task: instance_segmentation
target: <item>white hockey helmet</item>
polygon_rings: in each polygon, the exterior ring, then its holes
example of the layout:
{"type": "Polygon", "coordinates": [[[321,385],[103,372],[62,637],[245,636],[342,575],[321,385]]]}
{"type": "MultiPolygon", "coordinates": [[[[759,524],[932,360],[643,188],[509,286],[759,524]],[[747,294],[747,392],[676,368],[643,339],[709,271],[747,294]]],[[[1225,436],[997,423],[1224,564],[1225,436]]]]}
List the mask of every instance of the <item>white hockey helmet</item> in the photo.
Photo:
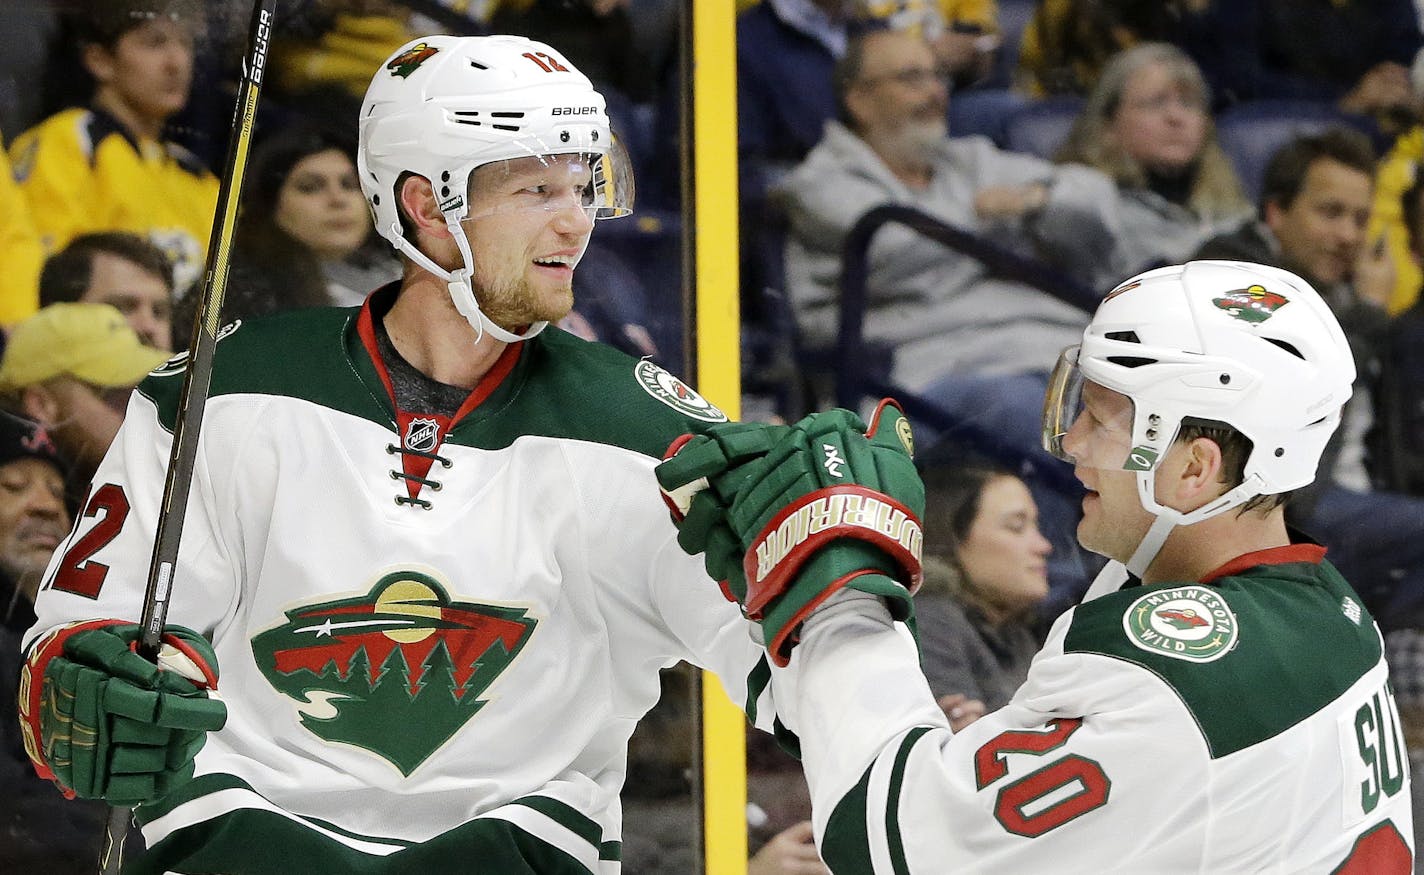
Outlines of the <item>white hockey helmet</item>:
{"type": "MultiPolygon", "coordinates": [[[[1149,271],[1127,280],[1102,299],[1079,346],[1066,349],[1050,382],[1044,410],[1044,446],[1051,454],[1079,464],[1063,447],[1063,439],[1078,414],[1081,389],[1086,379],[1131,399],[1130,443],[1120,459],[1093,461],[1137,472],[1138,494],[1144,508],[1159,519],[1162,541],[1173,525],[1190,524],[1219,514],[1253,498],[1301,488],[1314,480],[1322,451],[1337,426],[1357,371],[1346,338],[1330,308],[1307,282],[1288,271],[1244,262],[1201,261],[1149,271]],[[1240,484],[1209,504],[1185,513],[1161,506],[1155,496],[1153,471],[1176,439],[1186,417],[1227,424],[1252,442],[1240,484]]],[[[1152,555],[1136,556],[1128,568],[1139,574],[1161,546],[1144,543],[1152,555]]]]}
{"type": "Polygon", "coordinates": [[[627,158],[611,132],[604,99],[574,66],[549,46],[517,36],[462,37],[436,35],[418,38],[401,47],[378,69],[366,93],[360,113],[357,164],[362,190],[372,210],[377,232],[423,268],[447,280],[456,306],[477,330],[510,341],[530,337],[545,326],[537,322],[521,335],[514,335],[489,322],[479,310],[469,283],[475,267],[460,221],[472,214],[467,195],[470,173],[483,165],[516,159],[571,154],[586,156],[593,179],[584,195],[584,206],[594,219],[625,215],[632,211],[633,181],[627,158]],[[430,180],[443,214],[466,261],[463,271],[444,271],[404,238],[398,208],[397,185],[407,172],[430,180]]]}

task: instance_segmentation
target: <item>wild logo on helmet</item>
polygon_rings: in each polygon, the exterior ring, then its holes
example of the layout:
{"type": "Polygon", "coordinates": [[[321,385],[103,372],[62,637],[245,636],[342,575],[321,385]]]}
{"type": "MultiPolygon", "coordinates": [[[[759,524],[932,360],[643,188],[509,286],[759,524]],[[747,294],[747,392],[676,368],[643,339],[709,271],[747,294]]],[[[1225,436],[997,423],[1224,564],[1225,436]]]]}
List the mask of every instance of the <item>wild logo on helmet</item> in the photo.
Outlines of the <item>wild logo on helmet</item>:
{"type": "Polygon", "coordinates": [[[1236,318],[1255,323],[1267,320],[1281,307],[1289,303],[1289,299],[1279,294],[1268,291],[1261,285],[1256,284],[1247,288],[1228,292],[1222,297],[1211,299],[1214,305],[1236,318]]]}
{"type": "Polygon", "coordinates": [[[251,646],[259,668],[275,689],[296,701],[302,726],[325,741],[354,745],[380,756],[408,776],[457,732],[487,701],[478,698],[510,665],[537,625],[526,608],[452,601],[442,584],[429,574],[406,570],[384,574],[366,595],[286,610],[286,622],[251,639],[251,646]]]}
{"type": "Polygon", "coordinates": [[[385,67],[394,75],[406,79],[425,61],[439,52],[438,48],[430,46],[423,42],[414,46],[391,60],[385,67]]]}

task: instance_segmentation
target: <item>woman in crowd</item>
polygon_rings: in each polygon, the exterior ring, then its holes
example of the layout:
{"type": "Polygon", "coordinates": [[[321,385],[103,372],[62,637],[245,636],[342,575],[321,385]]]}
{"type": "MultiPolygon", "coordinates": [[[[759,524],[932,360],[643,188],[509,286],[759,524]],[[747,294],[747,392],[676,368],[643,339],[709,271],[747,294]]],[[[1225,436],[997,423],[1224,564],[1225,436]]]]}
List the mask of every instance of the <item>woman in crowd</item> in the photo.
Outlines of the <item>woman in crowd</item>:
{"type": "Polygon", "coordinates": [[[1158,264],[1177,263],[1191,254],[1204,240],[1243,221],[1253,212],[1229,159],[1217,141],[1210,111],[1210,95],[1200,69],[1181,49],[1166,43],[1145,43],[1114,56],[1091,91],[1057,160],[1094,167],[1106,177],[1101,191],[1081,190],[1073,200],[1075,207],[1093,220],[1072,223],[1083,232],[1077,239],[1054,237],[1048,243],[1068,242],[1055,261],[1104,290],[1118,279],[1158,264]]]}
{"type": "Polygon", "coordinates": [[[1037,508],[1024,481],[1007,470],[987,464],[934,465],[922,470],[926,491],[924,559],[925,584],[916,599],[922,665],[931,688],[956,730],[1007,703],[1027,675],[1029,664],[1041,645],[1034,629],[1036,607],[1048,596],[1047,558],[1053,548],[1039,530],[1037,508]]]}
{"type": "MultiPolygon", "coordinates": [[[[370,291],[400,276],[400,264],[372,239],[369,212],[361,193],[351,148],[337,135],[314,128],[294,127],[283,129],[255,147],[234,240],[234,256],[223,307],[224,322],[313,306],[359,304],[370,291]]],[[[190,294],[179,302],[175,326],[177,348],[186,348],[197,302],[190,294]]]]}

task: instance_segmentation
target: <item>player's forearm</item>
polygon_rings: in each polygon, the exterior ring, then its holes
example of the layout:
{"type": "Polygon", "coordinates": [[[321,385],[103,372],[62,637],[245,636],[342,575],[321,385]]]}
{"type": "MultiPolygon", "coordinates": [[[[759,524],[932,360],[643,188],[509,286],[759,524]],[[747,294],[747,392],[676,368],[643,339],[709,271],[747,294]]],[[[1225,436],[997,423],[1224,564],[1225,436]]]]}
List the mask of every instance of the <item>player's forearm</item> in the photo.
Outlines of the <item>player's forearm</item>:
{"type": "Polygon", "coordinates": [[[794,710],[788,726],[800,736],[802,756],[810,782],[813,803],[825,816],[860,779],[870,764],[908,730],[919,726],[948,727],[943,712],[939,709],[920,670],[916,647],[904,626],[894,625],[880,600],[855,592],[843,597],[838,596],[808,619],[788,670],[776,673],[781,685],[794,680],[794,710]]]}

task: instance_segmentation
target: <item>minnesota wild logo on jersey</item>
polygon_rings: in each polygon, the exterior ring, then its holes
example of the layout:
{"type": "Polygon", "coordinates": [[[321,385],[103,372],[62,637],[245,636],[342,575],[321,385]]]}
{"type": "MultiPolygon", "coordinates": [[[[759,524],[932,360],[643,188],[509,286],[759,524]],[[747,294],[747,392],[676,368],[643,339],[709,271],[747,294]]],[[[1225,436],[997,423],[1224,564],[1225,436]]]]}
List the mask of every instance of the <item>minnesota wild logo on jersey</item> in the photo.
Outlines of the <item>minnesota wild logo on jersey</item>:
{"type": "Polygon", "coordinates": [[[1186,586],[1153,591],[1136,599],[1127,610],[1123,619],[1124,629],[1132,643],[1143,650],[1193,662],[1211,662],[1226,654],[1236,643],[1238,633],[1235,615],[1223,599],[1208,586],[1186,586]]]}
{"type": "Polygon", "coordinates": [[[486,704],[478,696],[507,668],[538,624],[521,608],[452,601],[442,584],[429,574],[399,570],[382,576],[367,595],[286,610],[287,623],[255,636],[250,642],[260,670],[277,690],[297,701],[303,727],[324,740],[354,745],[380,755],[408,776],[486,704]]]}

